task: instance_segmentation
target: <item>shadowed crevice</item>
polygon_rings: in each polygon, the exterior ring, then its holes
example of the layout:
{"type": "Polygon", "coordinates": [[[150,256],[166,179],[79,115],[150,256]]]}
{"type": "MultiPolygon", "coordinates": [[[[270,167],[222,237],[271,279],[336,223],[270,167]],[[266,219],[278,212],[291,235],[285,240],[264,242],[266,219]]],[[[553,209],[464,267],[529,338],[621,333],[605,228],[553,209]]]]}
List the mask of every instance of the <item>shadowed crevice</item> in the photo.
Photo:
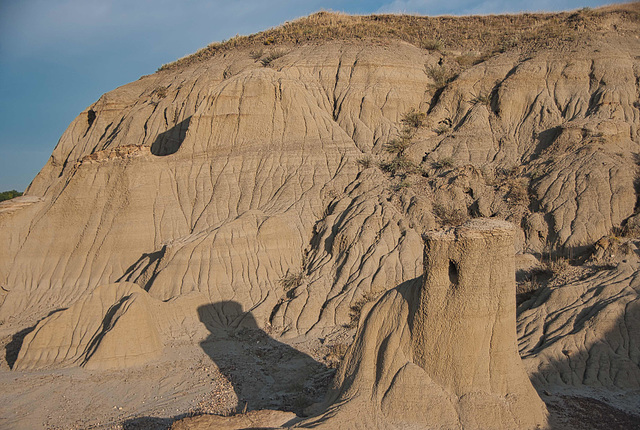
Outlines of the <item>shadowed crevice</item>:
{"type": "Polygon", "coordinates": [[[47,316],[38,321],[37,323],[18,332],[13,335],[11,341],[6,345],[5,350],[5,358],[8,365],[10,369],[13,369],[16,362],[25,337],[35,329],[40,321],[56,313],[61,311],[66,310],[66,308],[62,308],[50,312],[47,316]]]}
{"type": "Polygon", "coordinates": [[[165,156],[173,154],[177,152],[185,139],[191,118],[190,116],[173,127],[157,136],[156,140],[152,144],[150,150],[153,155],[160,156],[165,156]]]}
{"type": "Polygon", "coordinates": [[[166,252],[166,245],[157,251],[143,254],[136,262],[129,267],[121,277],[116,280],[116,282],[123,282],[123,281],[135,283],[148,292],[155,279],[158,275],[160,271],[159,268],[160,263],[166,252]]]}

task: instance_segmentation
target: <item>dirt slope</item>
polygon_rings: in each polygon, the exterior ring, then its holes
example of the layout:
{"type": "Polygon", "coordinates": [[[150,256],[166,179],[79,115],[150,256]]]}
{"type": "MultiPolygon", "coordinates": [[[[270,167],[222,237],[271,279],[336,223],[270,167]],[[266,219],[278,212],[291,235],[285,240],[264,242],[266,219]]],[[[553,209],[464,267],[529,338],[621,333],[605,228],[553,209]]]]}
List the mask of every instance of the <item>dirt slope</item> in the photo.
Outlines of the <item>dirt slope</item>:
{"type": "MultiPolygon", "coordinates": [[[[327,347],[350,342],[363,308],[394,288],[423,276],[423,233],[483,216],[513,222],[518,277],[538,291],[517,308],[520,354],[537,389],[550,390],[561,386],[637,390],[639,382],[637,258],[637,155],[640,149],[640,9],[634,4],[562,14],[445,18],[389,16],[359,17],[320,13],[259,34],[216,44],[104,95],[71,122],[46,165],[22,197],[0,203],[0,332],[6,349],[4,368],[36,373],[80,366],[95,372],[152,365],[166,352],[185,345],[206,343],[212,327],[237,330],[249,327],[301,349],[329,366],[327,347]],[[565,258],[583,275],[570,277],[549,268],[565,258]],[[205,318],[199,310],[216,309],[205,318]]],[[[252,407],[294,409],[247,394],[252,407]]],[[[309,381],[307,400],[317,401],[322,389],[309,381]]]]}

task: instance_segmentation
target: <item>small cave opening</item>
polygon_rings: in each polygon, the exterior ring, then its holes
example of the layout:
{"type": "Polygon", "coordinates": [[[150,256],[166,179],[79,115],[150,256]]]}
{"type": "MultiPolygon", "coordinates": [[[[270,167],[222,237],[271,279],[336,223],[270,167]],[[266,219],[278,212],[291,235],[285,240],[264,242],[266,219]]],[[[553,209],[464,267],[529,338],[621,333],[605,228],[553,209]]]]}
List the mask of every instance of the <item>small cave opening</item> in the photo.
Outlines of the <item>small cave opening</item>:
{"type": "Polygon", "coordinates": [[[458,285],[459,280],[459,276],[457,264],[454,261],[450,260],[449,263],[448,273],[450,282],[453,285],[458,285]]]}

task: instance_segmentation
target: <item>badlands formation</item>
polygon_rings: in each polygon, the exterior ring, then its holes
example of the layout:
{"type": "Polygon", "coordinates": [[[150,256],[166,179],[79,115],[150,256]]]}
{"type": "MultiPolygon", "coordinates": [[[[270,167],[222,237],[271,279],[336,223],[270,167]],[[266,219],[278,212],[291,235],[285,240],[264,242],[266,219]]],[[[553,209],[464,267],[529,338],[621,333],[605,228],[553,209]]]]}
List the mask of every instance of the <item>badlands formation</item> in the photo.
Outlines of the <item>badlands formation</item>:
{"type": "Polygon", "coordinates": [[[640,148],[640,5],[630,4],[556,14],[472,17],[351,16],[322,12],[255,35],[215,44],[100,97],[69,125],[47,163],[22,196],[0,204],[0,339],[2,343],[0,428],[240,428],[261,427],[410,429],[632,428],[640,423],[640,229],[638,167],[640,148]]]}

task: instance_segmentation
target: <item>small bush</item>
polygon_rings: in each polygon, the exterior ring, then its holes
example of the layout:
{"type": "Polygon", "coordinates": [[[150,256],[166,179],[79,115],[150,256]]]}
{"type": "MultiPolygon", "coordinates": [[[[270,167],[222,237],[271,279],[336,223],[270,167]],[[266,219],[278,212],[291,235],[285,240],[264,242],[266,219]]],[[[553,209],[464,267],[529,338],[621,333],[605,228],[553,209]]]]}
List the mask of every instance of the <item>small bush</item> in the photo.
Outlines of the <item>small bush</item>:
{"type": "Polygon", "coordinates": [[[520,40],[516,37],[512,37],[514,38],[506,39],[502,40],[498,45],[497,50],[497,52],[503,53],[518,46],[520,40]]]}
{"type": "Polygon", "coordinates": [[[249,54],[250,58],[251,58],[257,61],[259,59],[263,56],[264,52],[264,50],[262,49],[258,49],[256,50],[251,50],[249,54]]]}
{"type": "Polygon", "coordinates": [[[523,294],[530,293],[539,289],[542,285],[534,278],[524,280],[516,285],[516,294],[523,294]]]}
{"type": "Polygon", "coordinates": [[[542,166],[536,166],[529,172],[529,176],[530,180],[534,181],[541,178],[545,175],[545,172],[542,166]]]}
{"type": "Polygon", "coordinates": [[[452,129],[453,125],[453,121],[449,118],[444,118],[446,119],[441,120],[438,124],[433,130],[435,132],[439,135],[441,135],[447,133],[452,129]]]}
{"type": "Polygon", "coordinates": [[[402,180],[401,182],[392,186],[392,189],[394,192],[398,192],[405,188],[407,188],[411,187],[412,184],[408,181],[406,180],[402,180]]]}
{"type": "Polygon", "coordinates": [[[570,267],[570,263],[568,259],[564,257],[559,256],[557,257],[549,258],[545,261],[544,261],[542,266],[543,270],[551,274],[555,277],[559,276],[565,273],[570,267]]]}
{"type": "Polygon", "coordinates": [[[414,109],[412,109],[403,115],[401,122],[407,126],[407,127],[411,127],[415,129],[422,127],[426,118],[426,114],[424,112],[420,112],[414,109]]]}
{"type": "Polygon", "coordinates": [[[465,67],[469,67],[480,63],[486,60],[486,56],[479,56],[469,53],[465,53],[455,58],[455,60],[460,66],[465,67]]]}
{"type": "Polygon", "coordinates": [[[166,97],[167,95],[167,88],[165,87],[159,87],[155,90],[154,91],[155,95],[156,95],[161,99],[166,97]]]}
{"type": "Polygon", "coordinates": [[[507,185],[508,189],[506,197],[508,202],[514,204],[520,204],[529,205],[529,191],[528,184],[525,178],[516,178],[508,181],[507,185]]]}
{"type": "Polygon", "coordinates": [[[280,280],[280,282],[285,292],[290,293],[296,288],[301,285],[304,280],[305,276],[303,271],[301,271],[296,273],[292,273],[288,271],[286,275],[280,280]]]}
{"type": "Polygon", "coordinates": [[[445,124],[439,124],[435,129],[434,127],[433,131],[440,135],[447,133],[451,130],[451,127],[445,124]]]}
{"type": "Polygon", "coordinates": [[[380,163],[380,169],[393,175],[403,174],[415,172],[416,168],[415,164],[406,158],[405,156],[399,155],[394,158],[394,159],[387,163],[380,163]]]}
{"type": "Polygon", "coordinates": [[[433,162],[432,165],[435,169],[439,169],[450,168],[454,167],[455,163],[454,159],[451,157],[444,157],[441,159],[433,162]]]}
{"type": "Polygon", "coordinates": [[[276,51],[272,51],[263,58],[260,61],[263,66],[266,67],[270,66],[271,62],[279,58],[284,56],[287,52],[279,50],[274,50],[276,51]]]}
{"type": "Polygon", "coordinates": [[[491,95],[489,94],[481,94],[470,100],[471,104],[475,105],[477,104],[490,105],[491,101],[491,95]]]}
{"type": "Polygon", "coordinates": [[[365,155],[367,156],[362,157],[357,160],[357,163],[365,169],[372,167],[374,163],[373,158],[369,155],[365,155]]]}
{"type": "Polygon", "coordinates": [[[5,191],[0,193],[0,201],[3,201],[15,198],[23,195],[24,194],[15,190],[11,190],[9,191],[5,191]]]}
{"type": "Polygon", "coordinates": [[[429,77],[433,80],[436,88],[440,88],[444,87],[448,83],[449,83],[452,78],[452,74],[443,66],[425,66],[425,71],[429,77]]]}
{"type": "Polygon", "coordinates": [[[364,294],[362,298],[358,299],[350,308],[349,317],[350,315],[350,322],[346,326],[346,328],[353,328],[357,327],[359,321],[361,316],[362,310],[366,304],[373,301],[379,297],[380,293],[369,292],[364,294]]]}
{"type": "Polygon", "coordinates": [[[622,228],[618,229],[620,236],[631,238],[640,238],[640,226],[637,222],[630,220],[625,224],[622,228]]]}
{"type": "Polygon", "coordinates": [[[384,149],[388,152],[394,154],[402,154],[410,145],[410,141],[407,139],[392,139],[391,141],[383,145],[384,149]]]}
{"type": "Polygon", "coordinates": [[[329,368],[337,368],[342,362],[347,351],[350,345],[346,343],[337,343],[327,347],[327,353],[325,359],[329,368]]]}
{"type": "Polygon", "coordinates": [[[454,208],[450,208],[443,205],[436,204],[433,208],[434,213],[439,220],[442,226],[457,226],[463,224],[469,217],[467,212],[454,208]]]}
{"type": "Polygon", "coordinates": [[[232,76],[231,65],[227,66],[223,72],[223,79],[225,79],[225,80],[231,77],[232,76]]]}
{"type": "Polygon", "coordinates": [[[521,282],[516,285],[516,305],[518,306],[531,298],[543,285],[537,281],[535,277],[532,277],[521,282]]]}
{"type": "Polygon", "coordinates": [[[430,39],[422,42],[421,45],[422,48],[431,51],[441,51],[444,47],[443,43],[441,40],[437,39],[430,39]]]}

